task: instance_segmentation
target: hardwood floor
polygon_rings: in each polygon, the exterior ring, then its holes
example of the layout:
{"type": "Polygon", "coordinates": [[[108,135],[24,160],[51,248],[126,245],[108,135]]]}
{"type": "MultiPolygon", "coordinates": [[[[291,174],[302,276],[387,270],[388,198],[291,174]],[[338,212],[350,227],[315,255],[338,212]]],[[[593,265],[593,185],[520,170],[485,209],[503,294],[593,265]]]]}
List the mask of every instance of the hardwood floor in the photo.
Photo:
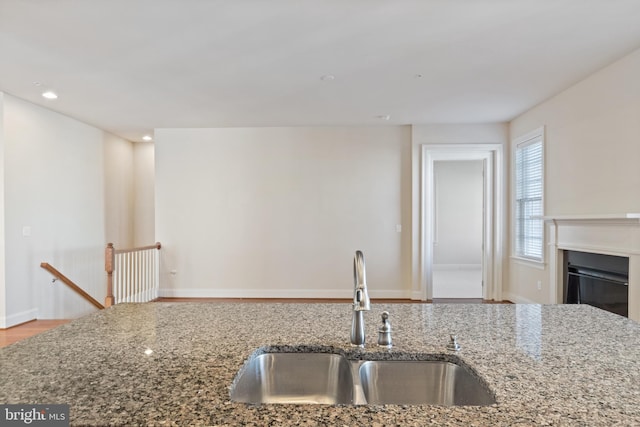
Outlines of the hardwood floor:
{"type": "Polygon", "coordinates": [[[61,320],[36,320],[28,322],[6,329],[0,329],[0,348],[4,347],[16,342],[27,338],[71,321],[67,319],[63,319],[61,320]]]}
{"type": "MultiPolygon", "coordinates": [[[[66,319],[64,320],[35,320],[6,329],[0,329],[0,348],[27,338],[71,321],[66,319]]],[[[276,298],[272,299],[250,298],[158,298],[156,302],[261,302],[284,303],[350,303],[352,299],[292,299],[276,298]]],[[[494,304],[512,304],[508,301],[498,302],[479,299],[435,299],[432,301],[427,301],[427,303],[471,303],[494,304]]],[[[417,304],[425,302],[406,299],[372,299],[372,303],[417,304]]]]}
{"type": "MultiPolygon", "coordinates": [[[[242,298],[158,298],[156,302],[232,302],[255,303],[351,303],[352,299],[324,298],[242,298]]],[[[417,301],[406,299],[371,299],[371,303],[416,303],[421,301],[417,301]]]]}
{"type": "MultiPolygon", "coordinates": [[[[158,298],[156,302],[261,302],[284,303],[351,303],[352,299],[312,299],[290,298],[275,298],[271,299],[259,298],[158,298]]],[[[372,298],[370,303],[386,303],[409,304],[432,303],[436,304],[441,303],[462,303],[466,304],[470,303],[493,304],[511,304],[511,301],[502,301],[484,300],[480,298],[442,298],[425,301],[405,299],[376,299],[372,298]]]]}
{"type": "Polygon", "coordinates": [[[450,304],[459,303],[466,304],[470,303],[491,304],[512,304],[512,301],[504,301],[484,300],[480,298],[434,298],[431,302],[435,304],[442,303],[450,304]]]}

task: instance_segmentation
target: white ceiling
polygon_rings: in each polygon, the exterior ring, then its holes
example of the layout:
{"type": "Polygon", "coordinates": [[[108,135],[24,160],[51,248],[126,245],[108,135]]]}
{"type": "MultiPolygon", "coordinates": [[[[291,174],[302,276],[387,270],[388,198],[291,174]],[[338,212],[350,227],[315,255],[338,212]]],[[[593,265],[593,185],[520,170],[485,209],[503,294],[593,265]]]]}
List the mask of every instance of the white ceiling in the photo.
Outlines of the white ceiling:
{"type": "Polygon", "coordinates": [[[156,128],[187,127],[340,125],[499,122],[509,120],[588,75],[640,47],[640,0],[121,0],[0,0],[0,90],[50,108],[134,141],[156,128]],[[60,95],[54,102],[43,99],[39,93],[51,87],[60,95]],[[334,80],[322,80],[323,75],[334,75],[334,80]],[[390,121],[379,119],[390,114],[390,121]]]}

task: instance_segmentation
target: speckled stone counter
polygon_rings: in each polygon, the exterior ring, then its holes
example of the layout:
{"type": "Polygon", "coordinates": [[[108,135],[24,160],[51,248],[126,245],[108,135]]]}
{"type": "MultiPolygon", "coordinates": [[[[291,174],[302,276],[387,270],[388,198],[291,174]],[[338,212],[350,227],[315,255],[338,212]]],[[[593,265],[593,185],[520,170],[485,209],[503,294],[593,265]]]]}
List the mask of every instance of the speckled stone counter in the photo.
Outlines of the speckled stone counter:
{"type": "Polygon", "coordinates": [[[117,305],[0,350],[0,403],[70,403],[72,425],[291,425],[372,426],[387,425],[420,426],[430,425],[499,426],[587,426],[640,425],[640,324],[588,306],[377,304],[365,315],[368,342],[364,351],[348,345],[351,317],[350,304],[153,303],[117,305]],[[491,406],[461,406],[249,405],[229,401],[229,388],[237,372],[259,347],[304,346],[345,353],[352,358],[422,358],[445,353],[450,332],[458,335],[462,349],[456,355],[486,380],[498,403],[491,406]],[[378,320],[383,309],[391,312],[394,346],[390,351],[376,347],[378,320]]]}

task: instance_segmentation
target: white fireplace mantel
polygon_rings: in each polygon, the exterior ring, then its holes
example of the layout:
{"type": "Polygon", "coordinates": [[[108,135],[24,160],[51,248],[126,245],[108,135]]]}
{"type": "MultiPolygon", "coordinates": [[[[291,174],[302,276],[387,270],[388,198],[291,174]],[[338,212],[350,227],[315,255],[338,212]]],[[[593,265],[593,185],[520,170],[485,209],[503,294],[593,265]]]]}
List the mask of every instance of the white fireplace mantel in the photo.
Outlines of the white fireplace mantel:
{"type": "Polygon", "coordinates": [[[640,213],[626,213],[624,214],[578,215],[569,215],[547,216],[541,217],[549,227],[548,243],[549,247],[549,267],[551,294],[551,300],[557,303],[561,303],[563,298],[564,250],[571,250],[629,257],[629,318],[640,322],[640,213]]]}
{"type": "Polygon", "coordinates": [[[593,221],[598,222],[623,221],[632,223],[636,222],[636,223],[640,222],[640,213],[624,213],[620,214],[576,215],[565,215],[545,216],[539,217],[548,222],[583,222],[587,221],[589,222],[593,221]]]}

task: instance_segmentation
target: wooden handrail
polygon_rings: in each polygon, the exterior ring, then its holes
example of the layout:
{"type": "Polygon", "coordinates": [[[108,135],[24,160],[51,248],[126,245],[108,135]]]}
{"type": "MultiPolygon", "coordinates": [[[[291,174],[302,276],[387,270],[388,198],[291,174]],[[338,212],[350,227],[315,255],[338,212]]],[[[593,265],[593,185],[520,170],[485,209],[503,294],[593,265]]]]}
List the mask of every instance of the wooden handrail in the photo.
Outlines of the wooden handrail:
{"type": "Polygon", "coordinates": [[[100,303],[92,297],[81,288],[55,268],[46,262],[42,262],[40,266],[49,272],[55,277],[60,280],[81,296],[88,301],[98,309],[104,309],[105,307],[100,303]]]}
{"type": "MultiPolygon", "coordinates": [[[[120,249],[114,250],[114,254],[129,253],[141,251],[152,249],[155,249],[160,250],[161,248],[161,243],[159,242],[154,243],[156,244],[151,245],[134,248],[128,249],[120,249]]],[[[112,248],[113,246],[112,242],[108,244],[109,247],[109,244],[112,248]]]]}

